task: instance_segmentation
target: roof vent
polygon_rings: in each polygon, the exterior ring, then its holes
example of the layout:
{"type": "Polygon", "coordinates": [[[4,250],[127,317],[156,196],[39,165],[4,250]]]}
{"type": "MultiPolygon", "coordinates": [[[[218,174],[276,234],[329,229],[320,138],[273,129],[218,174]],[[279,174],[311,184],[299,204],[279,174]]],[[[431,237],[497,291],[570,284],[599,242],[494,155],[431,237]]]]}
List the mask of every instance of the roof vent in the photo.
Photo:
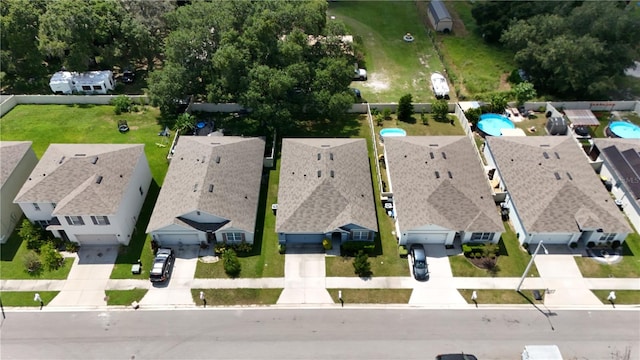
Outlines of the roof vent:
{"type": "Polygon", "coordinates": [[[334,160],[334,156],[333,153],[328,154],[330,155],[330,160],[334,160]]]}
{"type": "Polygon", "coordinates": [[[82,157],[87,155],[83,153],[82,153],[77,154],[73,155],[75,156],[82,157]]]}
{"type": "Polygon", "coordinates": [[[198,188],[198,183],[195,183],[193,188],[193,192],[196,192],[198,188]]]}
{"type": "Polygon", "coordinates": [[[216,156],[215,161],[216,163],[220,163],[221,157],[220,156],[216,156]]]}
{"type": "Polygon", "coordinates": [[[437,147],[440,145],[436,144],[429,144],[430,147],[437,147]]]}
{"type": "Polygon", "coordinates": [[[321,153],[318,153],[317,156],[317,160],[321,160],[321,153]]]}
{"type": "Polygon", "coordinates": [[[433,159],[434,159],[434,153],[432,152],[430,152],[430,158],[433,159]]]}
{"type": "Polygon", "coordinates": [[[328,145],[324,144],[326,145],[321,145],[321,147],[326,148],[326,147],[330,147],[330,145],[328,145]]]}
{"type": "Polygon", "coordinates": [[[440,173],[437,171],[435,171],[435,175],[436,179],[439,179],[440,177],[440,173]]]}
{"type": "Polygon", "coordinates": [[[568,171],[566,174],[569,179],[569,180],[573,180],[572,176],[568,171]]]}
{"type": "Polygon", "coordinates": [[[206,158],[206,156],[203,156],[202,159],[202,163],[204,163],[206,158]]]}
{"type": "Polygon", "coordinates": [[[96,164],[98,160],[98,156],[94,156],[96,157],[92,158],[91,163],[95,165],[96,164]]]}
{"type": "Polygon", "coordinates": [[[335,177],[335,173],[334,170],[332,170],[330,171],[330,175],[333,179],[335,177]]]}
{"type": "Polygon", "coordinates": [[[452,179],[452,175],[451,171],[448,171],[448,177],[452,179]]]}
{"type": "Polygon", "coordinates": [[[208,191],[211,193],[213,192],[214,186],[215,185],[211,184],[210,183],[208,191]]]}
{"type": "Polygon", "coordinates": [[[445,152],[440,153],[442,154],[443,159],[447,159],[446,154],[445,152]]]}
{"type": "Polygon", "coordinates": [[[63,157],[59,160],[58,164],[60,164],[64,161],[66,157],[65,156],[61,156],[63,157]]]}
{"type": "Polygon", "coordinates": [[[97,184],[100,184],[102,182],[103,178],[103,176],[97,176],[96,181],[97,184]]]}
{"type": "Polygon", "coordinates": [[[554,152],[555,155],[557,159],[560,159],[559,153],[558,152],[554,152]]]}
{"type": "Polygon", "coordinates": [[[317,175],[319,179],[321,176],[321,170],[318,170],[317,175]]]}
{"type": "Polygon", "coordinates": [[[545,159],[549,159],[549,156],[547,152],[543,152],[543,155],[545,159]]]}
{"type": "Polygon", "coordinates": [[[556,180],[560,180],[561,178],[558,172],[554,172],[554,177],[555,175],[556,180]]]}
{"type": "Polygon", "coordinates": [[[548,144],[541,144],[540,147],[546,147],[547,148],[551,146],[548,144]]]}

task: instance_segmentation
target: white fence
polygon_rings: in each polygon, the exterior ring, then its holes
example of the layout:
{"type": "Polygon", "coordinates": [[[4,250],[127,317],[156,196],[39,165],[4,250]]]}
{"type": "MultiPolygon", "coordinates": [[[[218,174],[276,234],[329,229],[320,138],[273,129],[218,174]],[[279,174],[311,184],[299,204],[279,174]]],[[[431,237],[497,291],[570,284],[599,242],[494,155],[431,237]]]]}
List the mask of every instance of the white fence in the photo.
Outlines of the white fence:
{"type": "MultiPolygon", "coordinates": [[[[0,104],[0,116],[3,116],[14,107],[19,104],[84,104],[107,105],[111,102],[111,100],[120,95],[12,95],[0,104]]],[[[145,104],[149,102],[146,95],[126,95],[135,103],[140,103],[142,98],[145,104]]]]}

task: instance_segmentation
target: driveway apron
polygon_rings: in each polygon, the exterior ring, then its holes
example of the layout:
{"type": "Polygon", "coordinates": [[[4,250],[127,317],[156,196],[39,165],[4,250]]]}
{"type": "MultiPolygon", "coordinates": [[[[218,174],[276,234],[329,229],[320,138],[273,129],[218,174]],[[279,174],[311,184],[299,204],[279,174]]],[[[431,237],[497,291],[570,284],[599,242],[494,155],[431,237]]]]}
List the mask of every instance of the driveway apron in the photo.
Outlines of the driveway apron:
{"type": "Polygon", "coordinates": [[[191,292],[191,288],[198,259],[199,250],[199,246],[184,246],[175,250],[176,255],[175,262],[169,280],[163,283],[154,283],[149,288],[147,293],[140,302],[141,306],[149,305],[154,306],[181,305],[195,305],[191,292]]]}
{"type": "Polygon", "coordinates": [[[285,275],[284,288],[276,304],[333,304],[334,302],[326,289],[326,281],[325,256],[324,252],[315,252],[303,247],[301,248],[287,248],[287,253],[285,256],[285,275]]]}
{"type": "Polygon", "coordinates": [[[559,255],[553,254],[549,255],[543,254],[538,254],[535,259],[535,263],[544,285],[548,290],[544,298],[545,305],[602,305],[601,301],[589,290],[588,283],[583,277],[574,259],[574,256],[565,254],[559,255]]]}
{"type": "Polygon", "coordinates": [[[454,306],[467,304],[456,288],[446,250],[442,245],[424,245],[429,273],[429,278],[425,281],[417,281],[413,276],[410,257],[407,258],[409,264],[412,280],[416,282],[409,301],[409,305],[440,305],[445,306],[450,305],[454,306]]]}

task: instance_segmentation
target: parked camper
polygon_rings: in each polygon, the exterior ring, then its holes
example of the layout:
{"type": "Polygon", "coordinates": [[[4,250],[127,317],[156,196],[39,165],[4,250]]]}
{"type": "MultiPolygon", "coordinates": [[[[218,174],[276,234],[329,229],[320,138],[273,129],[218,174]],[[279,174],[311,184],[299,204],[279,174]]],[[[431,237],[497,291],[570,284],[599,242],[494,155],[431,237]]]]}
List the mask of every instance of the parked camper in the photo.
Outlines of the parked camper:
{"type": "Polygon", "coordinates": [[[522,360],[564,360],[558,346],[554,345],[526,345],[522,353],[522,360]]]}
{"type": "Polygon", "coordinates": [[[104,71],[94,71],[82,73],[63,71],[56,72],[50,79],[50,87],[53,92],[57,94],[70,94],[75,92],[89,94],[107,94],[109,90],[114,90],[115,84],[112,71],[106,70],[104,71]]]}

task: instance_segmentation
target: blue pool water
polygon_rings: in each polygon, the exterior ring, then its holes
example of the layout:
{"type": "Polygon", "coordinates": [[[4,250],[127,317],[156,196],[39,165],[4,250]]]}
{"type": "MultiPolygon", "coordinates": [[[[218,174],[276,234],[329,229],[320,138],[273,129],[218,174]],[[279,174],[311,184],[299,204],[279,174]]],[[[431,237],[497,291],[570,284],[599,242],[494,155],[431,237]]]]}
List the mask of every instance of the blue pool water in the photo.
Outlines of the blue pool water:
{"type": "Polygon", "coordinates": [[[398,128],[386,128],[381,130],[380,129],[380,133],[381,137],[399,137],[406,136],[406,131],[402,129],[398,128]]]}
{"type": "Polygon", "coordinates": [[[609,124],[609,129],[612,133],[621,138],[630,139],[640,139],[640,127],[632,123],[623,121],[614,121],[609,124]]]}
{"type": "Polygon", "coordinates": [[[478,129],[488,135],[495,136],[501,136],[501,129],[511,129],[515,128],[515,124],[506,117],[502,115],[496,114],[484,114],[480,116],[480,120],[477,125],[478,129]]]}

